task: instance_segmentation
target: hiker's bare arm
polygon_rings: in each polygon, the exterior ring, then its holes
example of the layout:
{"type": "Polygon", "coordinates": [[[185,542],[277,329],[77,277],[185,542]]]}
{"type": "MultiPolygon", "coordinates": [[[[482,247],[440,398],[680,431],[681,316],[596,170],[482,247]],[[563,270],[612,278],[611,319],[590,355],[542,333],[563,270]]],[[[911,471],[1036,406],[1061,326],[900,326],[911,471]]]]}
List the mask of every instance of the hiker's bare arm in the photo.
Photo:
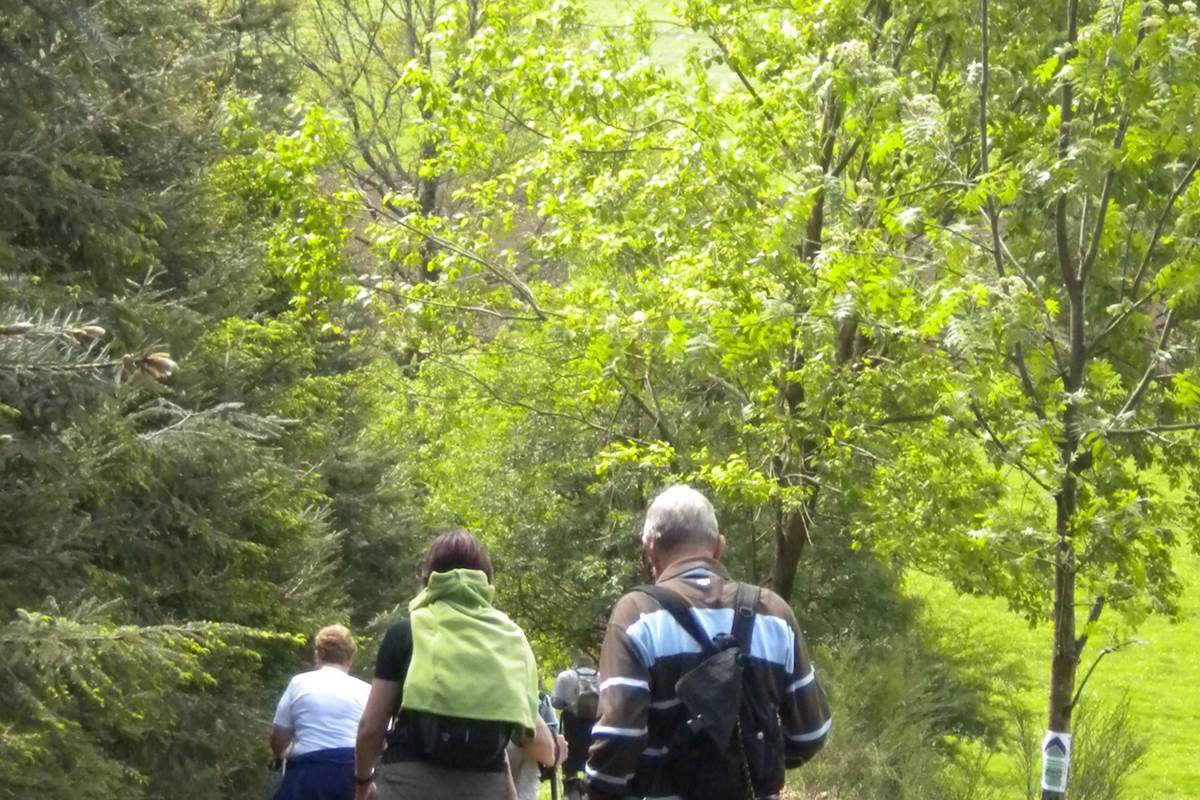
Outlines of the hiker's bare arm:
{"type": "Polygon", "coordinates": [[[293,736],[292,696],[293,682],[289,682],[288,686],[279,699],[277,703],[268,740],[274,758],[279,759],[284,758],[292,742],[293,736]]]}
{"type": "MultiPolygon", "coordinates": [[[[397,682],[382,680],[377,678],[372,681],[371,690],[358,726],[355,751],[355,776],[364,777],[370,774],[381,751],[388,722],[392,714],[399,691],[399,686],[397,682]]],[[[366,797],[366,788],[360,785],[358,791],[360,797],[366,797]]]]}
{"type": "Polygon", "coordinates": [[[533,737],[525,741],[518,743],[524,753],[538,762],[546,766],[561,764],[567,758],[567,741],[560,735],[556,737],[550,730],[544,720],[538,717],[533,737]]]}
{"type": "Polygon", "coordinates": [[[273,725],[269,737],[269,743],[273,756],[278,759],[283,758],[291,744],[293,733],[291,729],[273,725]]]}

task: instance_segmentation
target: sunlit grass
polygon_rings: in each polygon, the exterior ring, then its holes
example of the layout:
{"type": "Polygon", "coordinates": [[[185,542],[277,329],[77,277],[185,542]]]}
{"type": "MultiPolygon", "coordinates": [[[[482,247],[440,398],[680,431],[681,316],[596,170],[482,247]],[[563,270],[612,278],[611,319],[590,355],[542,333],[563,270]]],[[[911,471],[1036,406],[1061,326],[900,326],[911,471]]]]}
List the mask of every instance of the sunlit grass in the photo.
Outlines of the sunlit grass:
{"type": "MultiPolygon", "coordinates": [[[[1200,761],[1197,757],[1197,729],[1200,725],[1200,557],[1181,549],[1176,556],[1176,570],[1184,586],[1179,620],[1175,622],[1162,617],[1151,617],[1133,635],[1144,644],[1123,649],[1103,658],[1089,683],[1082,701],[1115,701],[1127,696],[1133,716],[1134,731],[1147,739],[1149,747],[1144,763],[1128,784],[1129,796],[1144,800],[1194,800],[1200,796],[1200,761]]],[[[912,576],[907,583],[910,593],[927,600],[927,620],[934,625],[965,627],[987,632],[989,639],[1005,643],[1009,655],[1016,654],[1025,659],[1033,686],[1019,700],[1043,719],[1049,673],[1050,626],[1029,627],[1025,621],[1008,611],[1002,601],[957,595],[946,583],[924,576],[912,576]]],[[[989,771],[996,784],[1014,792],[1012,757],[1000,752],[992,760],[989,771]]],[[[1094,636],[1082,663],[1085,671],[1103,646],[1116,636],[1117,622],[1111,615],[1102,631],[1094,636]]],[[[998,654],[997,663],[1008,661],[998,654]]]]}

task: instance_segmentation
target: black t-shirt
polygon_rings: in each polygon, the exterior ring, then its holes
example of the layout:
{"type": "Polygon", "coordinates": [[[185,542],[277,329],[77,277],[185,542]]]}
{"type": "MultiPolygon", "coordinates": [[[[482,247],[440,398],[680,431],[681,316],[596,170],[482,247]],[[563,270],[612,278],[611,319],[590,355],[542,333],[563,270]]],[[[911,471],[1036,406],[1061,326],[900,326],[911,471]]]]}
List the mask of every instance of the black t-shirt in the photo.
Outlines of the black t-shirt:
{"type": "Polygon", "coordinates": [[[378,654],[374,678],[398,683],[398,692],[392,713],[393,724],[387,736],[388,746],[381,759],[386,763],[418,760],[435,763],[447,768],[478,772],[498,772],[508,769],[504,747],[515,730],[511,724],[486,721],[456,719],[427,713],[401,710],[404,687],[413,652],[413,639],[410,619],[403,619],[391,626],[386,633],[378,654]],[[456,742],[449,753],[439,753],[433,743],[440,738],[456,742]]]}
{"type": "Polygon", "coordinates": [[[378,654],[374,675],[375,678],[399,683],[401,693],[397,697],[397,708],[402,697],[403,686],[411,660],[413,645],[411,622],[407,619],[403,619],[389,627],[385,635],[378,654]]]}

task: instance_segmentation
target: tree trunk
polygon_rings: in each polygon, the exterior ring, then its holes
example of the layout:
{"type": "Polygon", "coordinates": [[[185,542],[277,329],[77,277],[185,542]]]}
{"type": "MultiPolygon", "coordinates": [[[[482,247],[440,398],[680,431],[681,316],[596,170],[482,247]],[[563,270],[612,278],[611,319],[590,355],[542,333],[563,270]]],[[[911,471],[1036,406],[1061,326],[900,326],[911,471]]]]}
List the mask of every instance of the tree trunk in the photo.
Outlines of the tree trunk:
{"type": "MultiPolygon", "coordinates": [[[[437,207],[439,179],[436,175],[420,177],[426,164],[436,158],[438,149],[435,142],[430,138],[422,143],[420,151],[420,160],[414,173],[417,177],[415,193],[422,216],[427,218],[433,215],[437,207]]],[[[438,249],[433,239],[426,237],[422,246],[421,265],[421,274],[417,279],[432,282],[437,279],[439,271],[434,262],[438,249]]],[[[431,45],[426,41],[422,46],[422,61],[426,69],[432,72],[434,65],[431,45]]],[[[429,32],[433,30],[437,16],[436,0],[429,0],[427,25],[429,32]]],[[[421,105],[421,116],[427,124],[432,120],[432,113],[425,104],[421,105]]]]}
{"type": "Polygon", "coordinates": [[[775,531],[774,563],[771,576],[771,588],[789,603],[794,589],[799,562],[808,541],[808,529],[807,520],[803,511],[797,510],[782,514],[775,531]]]}
{"type": "MultiPolygon", "coordinates": [[[[789,603],[794,589],[798,565],[809,539],[809,527],[817,497],[816,486],[804,499],[800,507],[785,511],[780,498],[775,522],[774,539],[774,558],[769,586],[789,603]]],[[[787,439],[774,459],[772,466],[775,481],[781,489],[790,489],[802,484],[809,470],[815,445],[806,441],[796,441],[790,424],[787,439]]],[[[790,421],[795,421],[801,412],[805,394],[803,384],[785,377],[780,384],[777,396],[778,412],[790,421]]],[[[805,361],[802,353],[794,344],[786,365],[788,375],[800,369],[805,361]]]]}
{"type": "MultiPolygon", "coordinates": [[[[437,208],[439,181],[437,176],[419,178],[416,188],[417,199],[422,216],[427,218],[433,215],[437,208]]],[[[426,238],[422,246],[421,266],[422,270],[418,279],[431,282],[438,280],[439,270],[434,260],[438,250],[436,243],[430,238],[426,238]]],[[[437,156],[437,146],[432,142],[425,142],[421,149],[421,165],[437,156]]]]}
{"type": "MultiPolygon", "coordinates": [[[[1048,718],[1048,729],[1060,733],[1070,733],[1078,656],[1076,651],[1074,602],[1075,594],[1074,552],[1071,542],[1070,528],[1075,508],[1076,480],[1069,468],[1056,501],[1056,531],[1058,542],[1055,561],[1053,623],[1053,653],[1051,665],[1048,718]]],[[[1042,800],[1065,800],[1066,792],[1042,791],[1042,800]]]]}
{"type": "MultiPolygon", "coordinates": [[[[1069,304],[1069,356],[1062,380],[1066,401],[1062,416],[1063,436],[1060,453],[1061,481],[1056,500],[1056,544],[1054,574],[1053,641],[1048,711],[1048,729],[1057,733],[1070,734],[1078,655],[1075,634],[1075,562],[1073,538],[1077,496],[1075,457],[1079,443],[1079,396],[1087,360],[1084,319],[1085,305],[1086,265],[1073,257],[1068,236],[1068,198],[1061,193],[1054,204],[1055,239],[1057,259],[1069,304]]],[[[1070,81],[1062,82],[1057,150],[1060,160],[1068,157],[1070,142],[1070,126],[1073,115],[1073,88],[1070,81]]],[[[1066,46],[1062,57],[1065,64],[1075,53],[1078,0],[1067,0],[1066,46]]],[[[1043,790],[1041,800],[1065,800],[1067,792],[1043,790]]]]}
{"type": "MultiPolygon", "coordinates": [[[[1073,272],[1073,264],[1065,271],[1070,318],[1068,367],[1063,378],[1064,392],[1068,398],[1063,413],[1063,438],[1060,461],[1063,472],[1059,492],[1056,497],[1056,545],[1054,575],[1053,640],[1048,715],[1048,729],[1058,733],[1070,733],[1077,668],[1079,656],[1075,632],[1075,560],[1073,541],[1073,530],[1077,496],[1077,478],[1075,470],[1075,458],[1080,439],[1078,398],[1087,359],[1084,322],[1084,290],[1083,277],[1073,272]]],[[[1066,792],[1043,791],[1043,800],[1064,800],[1066,792]]]]}

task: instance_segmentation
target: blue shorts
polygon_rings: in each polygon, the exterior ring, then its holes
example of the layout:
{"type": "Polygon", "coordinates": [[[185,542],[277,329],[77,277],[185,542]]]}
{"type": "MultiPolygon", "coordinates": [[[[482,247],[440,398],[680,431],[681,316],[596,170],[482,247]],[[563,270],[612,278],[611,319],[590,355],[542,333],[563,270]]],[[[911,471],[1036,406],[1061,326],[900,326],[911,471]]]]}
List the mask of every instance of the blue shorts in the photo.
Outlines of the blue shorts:
{"type": "Polygon", "coordinates": [[[272,800],[353,800],[355,792],[354,775],[354,748],[337,748],[310,752],[287,760],[285,774],[272,800]]]}

